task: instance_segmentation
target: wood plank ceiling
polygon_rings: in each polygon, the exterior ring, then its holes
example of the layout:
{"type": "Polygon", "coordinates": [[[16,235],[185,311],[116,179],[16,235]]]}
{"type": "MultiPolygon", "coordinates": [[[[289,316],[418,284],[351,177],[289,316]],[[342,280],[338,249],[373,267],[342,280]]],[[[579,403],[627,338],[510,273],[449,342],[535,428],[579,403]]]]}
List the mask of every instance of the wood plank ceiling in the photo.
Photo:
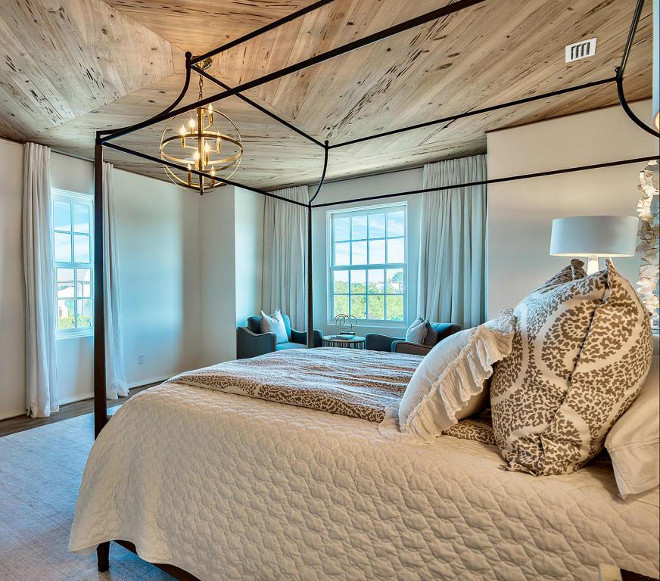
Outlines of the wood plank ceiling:
{"type": "MultiPolygon", "coordinates": [[[[635,4],[632,0],[498,0],[489,0],[480,5],[254,89],[246,94],[317,138],[337,142],[611,76],[620,58],[635,4]],[[597,36],[598,48],[596,56],[568,65],[564,64],[564,45],[597,36]]],[[[105,0],[4,0],[0,5],[0,49],[5,57],[0,64],[0,134],[16,139],[31,139],[86,157],[92,157],[94,131],[139,122],[163,109],[177,96],[183,84],[183,49],[199,54],[311,3],[307,0],[105,0]]],[[[214,59],[213,73],[230,85],[236,85],[449,3],[445,0],[337,0],[331,4],[214,59]]],[[[615,89],[609,85],[331,151],[328,177],[337,178],[485,151],[485,131],[616,104],[615,89]]],[[[244,161],[234,180],[267,189],[315,181],[321,172],[322,150],[232,96],[216,104],[239,126],[245,145],[244,161]]],[[[630,100],[649,98],[651,93],[651,8],[647,2],[627,71],[626,89],[630,100]]],[[[119,143],[156,156],[162,124],[119,139],[119,143]]],[[[107,157],[119,167],[166,180],[160,166],[108,150],[107,157]]],[[[186,103],[198,97],[195,78],[186,103]]],[[[206,82],[206,95],[217,91],[206,82]]]]}
{"type": "Polygon", "coordinates": [[[0,63],[0,118],[4,136],[20,139],[29,137],[72,120],[115,101],[126,95],[175,73],[175,63],[180,63],[183,53],[158,35],[99,0],[1,0],[0,5],[0,51],[3,57],[0,63]]]}

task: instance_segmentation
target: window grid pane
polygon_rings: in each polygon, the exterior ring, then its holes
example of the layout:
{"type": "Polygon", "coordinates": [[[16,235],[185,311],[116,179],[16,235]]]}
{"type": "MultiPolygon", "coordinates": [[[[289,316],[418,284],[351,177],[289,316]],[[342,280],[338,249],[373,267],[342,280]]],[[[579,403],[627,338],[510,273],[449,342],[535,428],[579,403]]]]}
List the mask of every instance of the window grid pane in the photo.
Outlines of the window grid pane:
{"type": "Polygon", "coordinates": [[[71,262],[72,248],[71,234],[66,233],[54,232],[54,253],[55,261],[67,263],[71,262]]]}
{"type": "Polygon", "coordinates": [[[77,233],[81,233],[90,234],[90,207],[80,204],[72,204],[73,212],[73,231],[77,233]]]}
{"type": "Polygon", "coordinates": [[[92,205],[81,200],[80,196],[54,191],[53,210],[55,254],[55,280],[57,300],[57,330],[68,331],[93,327],[93,291],[92,248],[93,216],[92,205]]]}
{"type": "Polygon", "coordinates": [[[358,213],[334,214],[331,221],[331,266],[332,276],[331,280],[332,312],[333,317],[339,314],[350,314],[361,320],[382,321],[405,321],[405,275],[406,271],[405,252],[405,205],[358,213]]]}
{"type": "Polygon", "coordinates": [[[66,202],[56,201],[54,203],[53,221],[54,223],[54,228],[56,231],[71,232],[71,215],[70,204],[66,202]]]}

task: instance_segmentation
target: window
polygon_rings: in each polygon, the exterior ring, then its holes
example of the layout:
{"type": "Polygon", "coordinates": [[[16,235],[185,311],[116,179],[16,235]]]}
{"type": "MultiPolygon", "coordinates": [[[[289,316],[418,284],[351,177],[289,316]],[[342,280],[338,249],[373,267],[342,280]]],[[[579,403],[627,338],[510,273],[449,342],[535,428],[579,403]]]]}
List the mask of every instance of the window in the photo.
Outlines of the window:
{"type": "Polygon", "coordinates": [[[406,302],[406,204],[388,205],[352,211],[332,213],[330,217],[331,225],[331,310],[332,318],[339,314],[350,314],[363,321],[386,322],[404,322],[406,302]]]}
{"type": "Polygon", "coordinates": [[[53,189],[53,208],[55,279],[57,302],[57,330],[62,334],[91,334],[93,307],[93,254],[92,236],[93,232],[93,204],[92,197],[53,189]]]}

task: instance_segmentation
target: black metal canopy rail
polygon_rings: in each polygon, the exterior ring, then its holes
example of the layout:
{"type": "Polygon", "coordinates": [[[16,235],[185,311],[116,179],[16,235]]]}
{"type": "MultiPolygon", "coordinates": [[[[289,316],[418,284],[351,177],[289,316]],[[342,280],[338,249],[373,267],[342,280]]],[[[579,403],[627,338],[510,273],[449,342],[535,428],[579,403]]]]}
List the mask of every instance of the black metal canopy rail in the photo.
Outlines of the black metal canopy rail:
{"type": "MultiPolygon", "coordinates": [[[[307,212],[307,260],[308,346],[312,346],[313,335],[312,266],[312,209],[354,202],[362,202],[470,186],[492,184],[575,172],[642,162],[649,158],[635,158],[492,179],[449,186],[420,189],[359,198],[345,201],[314,204],[324,182],[331,150],[414,130],[459,120],[561,95],[609,84],[616,84],[618,99],[625,112],[639,127],[657,137],[660,135],[636,117],[627,103],[623,87],[624,74],[645,0],[638,0],[620,65],[614,70],[614,75],[598,80],[436,119],[371,135],[331,144],[313,137],[298,127],[245,96],[244,92],[419,26],[481,4],[487,0],[459,0],[437,9],[239,85],[232,87],[205,71],[199,64],[206,59],[222,53],[328,5],[335,0],[320,0],[198,57],[186,52],[184,87],[174,102],[159,114],[137,124],[113,130],[101,130],[96,133],[95,159],[94,318],[94,397],[95,431],[97,437],[107,421],[105,339],[103,248],[103,146],[152,162],[187,171],[183,166],[113,143],[115,139],[135,132],[199,107],[234,96],[321,148],[324,154],[323,171],[314,194],[307,203],[298,202],[268,191],[196,170],[189,170],[195,175],[208,178],[306,208],[307,212]],[[188,91],[193,71],[221,87],[223,91],[184,106],[178,107],[188,91]]],[[[97,550],[100,571],[107,570],[109,543],[102,543],[97,550]]],[[[184,571],[169,570],[179,578],[194,579],[184,571]]]]}
{"type": "MultiPolygon", "coordinates": [[[[277,194],[193,169],[191,173],[258,193],[262,195],[307,208],[327,207],[346,202],[313,203],[323,185],[328,164],[329,150],[340,148],[405,132],[471,117],[612,83],[616,83],[619,100],[626,113],[644,130],[656,136],[660,135],[637,118],[628,106],[623,89],[623,77],[645,0],[638,0],[621,61],[613,76],[549,92],[468,111],[337,143],[322,142],[291,123],[245,96],[243,92],[334,58],[451,14],[482,4],[486,0],[460,0],[333,49],[244,83],[232,88],[197,65],[207,58],[220,54],[334,2],[334,0],[320,0],[282,18],[204,54],[196,56],[186,52],[185,81],[181,93],[170,106],[160,113],[142,122],[119,129],[98,131],[96,138],[96,167],[97,183],[96,226],[99,230],[96,237],[97,256],[102,256],[102,207],[101,203],[103,146],[156,163],[187,171],[183,166],[113,143],[115,139],[135,132],[212,102],[235,96],[324,150],[323,174],[314,194],[307,204],[286,198],[277,194]],[[182,107],[177,108],[187,92],[193,70],[225,90],[182,107]]],[[[452,188],[504,182],[639,162],[639,158],[585,166],[566,168],[532,174],[512,176],[451,186],[452,188]]],[[[407,191],[359,198],[351,201],[360,202],[441,190],[446,188],[433,188],[407,191]]],[[[97,420],[102,424],[106,412],[99,409],[97,420]]],[[[95,314],[95,319],[103,326],[102,311],[95,314]]],[[[97,305],[102,308],[102,293],[97,293],[97,305]]],[[[102,282],[101,267],[96,275],[97,284],[102,282]]],[[[102,340],[95,345],[102,346],[102,340]]]]}
{"type": "MultiPolygon", "coordinates": [[[[183,89],[175,101],[162,112],[142,122],[121,129],[97,131],[97,139],[104,146],[109,146],[112,140],[148,127],[204,105],[230,97],[235,96],[324,150],[340,148],[409,131],[462,119],[590,88],[616,82],[618,96],[623,108],[635,123],[653,135],[659,135],[638,119],[630,109],[623,92],[623,76],[645,0],[638,0],[632,23],[620,66],[616,68],[614,76],[553,91],[465,112],[342,142],[331,144],[327,141],[322,142],[291,123],[245,96],[243,92],[326,61],[418,26],[485,2],[485,0],[461,0],[328,51],[232,88],[197,65],[205,59],[221,53],[286,24],[335,1],[321,0],[204,54],[196,57],[186,52],[186,76],[183,89]],[[187,92],[193,70],[225,90],[182,107],[176,108],[187,92]]],[[[123,152],[151,161],[181,169],[188,169],[167,163],[160,159],[124,147],[123,152]]],[[[264,190],[216,177],[215,180],[230,185],[234,185],[266,195],[264,190]]],[[[212,178],[210,174],[192,170],[197,175],[212,178]]],[[[283,201],[300,204],[283,198],[283,201]]]]}

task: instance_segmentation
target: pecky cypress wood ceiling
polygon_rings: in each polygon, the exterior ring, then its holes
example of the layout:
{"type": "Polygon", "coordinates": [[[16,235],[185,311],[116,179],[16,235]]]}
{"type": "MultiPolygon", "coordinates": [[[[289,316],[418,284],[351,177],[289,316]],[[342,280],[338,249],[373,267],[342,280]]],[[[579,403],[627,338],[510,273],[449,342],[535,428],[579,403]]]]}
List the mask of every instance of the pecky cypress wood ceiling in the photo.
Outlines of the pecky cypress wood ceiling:
{"type": "MultiPolygon", "coordinates": [[[[246,95],[320,140],[337,142],[612,76],[623,49],[635,5],[634,0],[489,0],[479,5],[249,91],[246,95]],[[597,36],[597,55],[568,65],[564,63],[564,45],[597,36]]],[[[94,131],[132,124],[158,113],[176,98],[184,82],[184,51],[202,53],[312,3],[310,0],[9,0],[1,0],[0,13],[0,136],[22,141],[33,140],[82,157],[93,158],[94,131]]],[[[487,131],[616,104],[615,86],[607,85],[330,151],[329,179],[421,164],[432,160],[484,152],[487,131]]],[[[211,72],[229,85],[236,85],[449,3],[445,0],[337,0],[331,4],[215,58],[211,72]]],[[[268,189],[316,181],[322,167],[322,150],[232,96],[216,106],[230,116],[242,132],[245,149],[243,163],[233,180],[268,189]]],[[[651,2],[647,2],[627,69],[626,92],[630,101],[651,97],[651,2]]],[[[106,149],[106,158],[119,168],[166,180],[160,166],[106,149]]],[[[156,156],[162,124],[119,139],[118,143],[156,156]]],[[[197,99],[197,78],[195,74],[184,104],[197,99]]],[[[205,95],[220,91],[206,80],[205,95]]]]}

